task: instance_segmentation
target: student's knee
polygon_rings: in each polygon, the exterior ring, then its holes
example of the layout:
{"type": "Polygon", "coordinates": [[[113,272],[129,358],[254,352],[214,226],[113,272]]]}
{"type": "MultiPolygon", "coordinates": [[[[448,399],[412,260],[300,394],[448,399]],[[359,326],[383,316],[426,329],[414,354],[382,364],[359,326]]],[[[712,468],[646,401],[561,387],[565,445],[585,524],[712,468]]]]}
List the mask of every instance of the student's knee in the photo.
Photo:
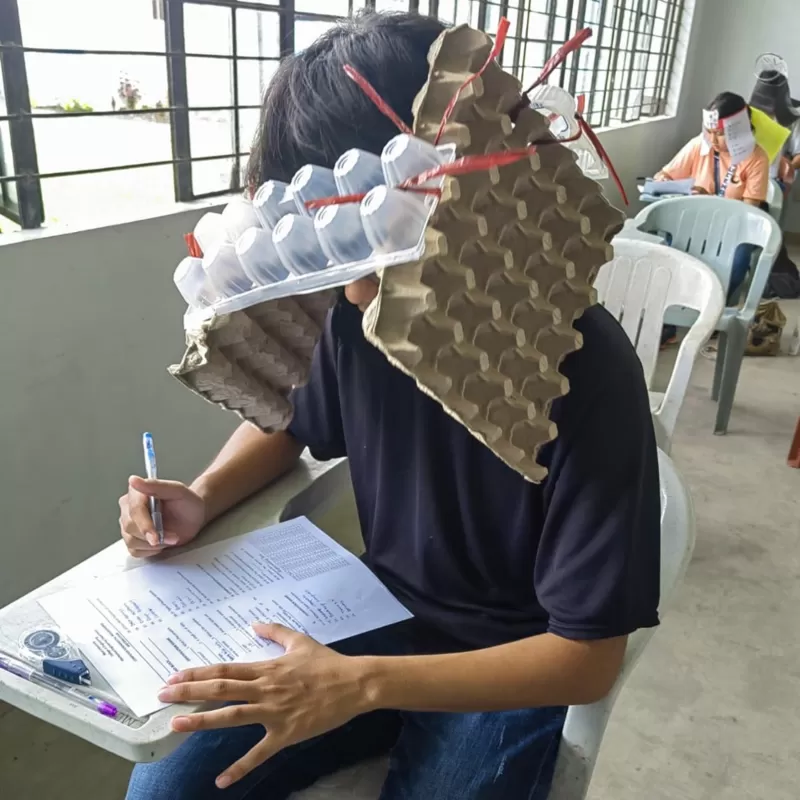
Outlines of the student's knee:
{"type": "MultiPolygon", "coordinates": [[[[249,726],[232,730],[208,731],[192,735],[170,755],[158,762],[136,765],[131,776],[126,800],[203,800],[220,796],[215,784],[216,777],[245,753],[263,737],[264,731],[261,726],[249,726]]],[[[239,796],[233,787],[225,793],[229,800],[237,800],[239,796]]]]}

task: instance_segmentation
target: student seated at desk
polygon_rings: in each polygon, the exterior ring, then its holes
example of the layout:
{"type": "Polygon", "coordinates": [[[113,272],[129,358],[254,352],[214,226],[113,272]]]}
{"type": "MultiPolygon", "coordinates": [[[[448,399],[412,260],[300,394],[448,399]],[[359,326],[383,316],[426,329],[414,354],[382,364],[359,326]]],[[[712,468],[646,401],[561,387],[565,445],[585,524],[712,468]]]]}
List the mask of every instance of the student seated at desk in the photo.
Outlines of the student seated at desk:
{"type": "MultiPolygon", "coordinates": [[[[267,435],[247,423],[240,427],[208,469],[190,485],[133,478],[121,503],[121,534],[133,556],[146,557],[160,552],[147,505],[148,495],[162,499],[167,548],[190,542],[210,521],[294,467],[306,446],[316,459],[348,458],[366,551],[365,561],[416,617],[411,621],[326,647],[277,625],[256,626],[257,633],[286,647],[286,655],[271,662],[194,669],[178,677],[160,697],[167,701],[238,702],[218,710],[183,717],[177,705],[174,730],[195,733],[164,761],[134,768],[128,800],[202,800],[213,797],[283,799],[337,770],[392,752],[383,799],[543,800],[548,796],[567,706],[601,700],[617,680],[629,633],[659,624],[660,495],[656,448],[643,370],[626,334],[600,304],[589,309],[578,322],[585,346],[564,360],[571,391],[553,406],[559,433],[542,458],[550,473],[542,484],[532,484],[498,458],[364,339],[361,316],[378,292],[374,280],[364,278],[346,287],[327,319],[308,384],[293,393],[294,417],[288,431],[267,435]]],[[[342,67],[353,64],[407,123],[412,123],[412,102],[428,77],[427,51],[443,29],[439,22],[420,15],[374,13],[343,23],[281,65],[264,99],[262,126],[251,156],[249,184],[256,187],[269,178],[287,180],[305,163],[332,166],[339,155],[353,146],[378,153],[397,130],[346,76],[342,67]]]]}
{"type": "MultiPolygon", "coordinates": [[[[748,105],[741,96],[728,92],[723,92],[708,105],[704,113],[704,129],[702,133],[688,142],[679,152],[656,176],[656,180],[672,180],[693,178],[695,182],[694,194],[715,195],[741,201],[757,207],[765,207],[769,185],[770,165],[768,157],[764,150],[754,142],[751,154],[737,164],[733,163],[726,140],[723,124],[725,120],[746,109],[750,113],[748,105]]],[[[732,303],[737,296],[750,268],[754,245],[742,244],[735,251],[728,291],[728,304],[732,303]]]]}

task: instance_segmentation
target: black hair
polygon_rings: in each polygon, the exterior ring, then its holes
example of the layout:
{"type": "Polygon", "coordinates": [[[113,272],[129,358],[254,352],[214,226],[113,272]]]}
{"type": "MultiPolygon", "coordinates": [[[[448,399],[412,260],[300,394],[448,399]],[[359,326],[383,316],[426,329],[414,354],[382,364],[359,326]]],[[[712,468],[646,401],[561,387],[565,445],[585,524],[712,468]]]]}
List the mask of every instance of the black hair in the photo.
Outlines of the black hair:
{"type": "Polygon", "coordinates": [[[399,132],[394,124],[380,112],[359,86],[345,74],[344,67],[349,64],[365,77],[394,111],[410,126],[413,122],[412,103],[428,78],[429,67],[427,57],[432,44],[445,28],[444,24],[431,17],[405,13],[380,13],[367,11],[339,23],[306,49],[284,60],[279,67],[265,94],[259,127],[246,171],[246,184],[252,191],[268,179],[288,181],[299,168],[308,163],[331,168],[340,155],[352,147],[379,154],[387,142],[399,132]]]}
{"type": "Polygon", "coordinates": [[[775,118],[780,125],[790,128],[796,123],[800,113],[799,102],[792,99],[787,77],[782,73],[776,70],[765,70],[759,74],[757,82],[750,99],[750,105],[775,118]]]}
{"type": "Polygon", "coordinates": [[[730,92],[721,92],[705,109],[709,111],[718,111],[720,119],[724,119],[737,113],[745,109],[749,111],[749,107],[744,98],[737,94],[730,92]]]}

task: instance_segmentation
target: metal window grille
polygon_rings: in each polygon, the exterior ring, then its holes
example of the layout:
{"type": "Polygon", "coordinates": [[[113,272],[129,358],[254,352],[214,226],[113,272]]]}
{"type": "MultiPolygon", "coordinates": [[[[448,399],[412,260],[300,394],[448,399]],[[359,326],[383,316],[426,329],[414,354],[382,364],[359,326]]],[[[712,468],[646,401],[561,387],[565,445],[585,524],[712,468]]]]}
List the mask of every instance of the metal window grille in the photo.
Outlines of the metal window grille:
{"type": "Polygon", "coordinates": [[[240,188],[242,167],[258,121],[261,96],[281,58],[305,47],[338,19],[367,7],[380,11],[408,11],[433,15],[448,23],[467,23],[494,33],[503,15],[512,23],[501,63],[528,85],[559,46],[582,27],[593,27],[595,36],[577,53],[570,56],[550,80],[587,98],[587,118],[592,125],[607,126],[665,113],[685,0],[151,0],[152,25],[163,25],[163,47],[138,50],[111,50],[44,47],[27,41],[18,8],[26,0],[0,0],[0,213],[28,229],[40,226],[45,218],[43,200],[54,180],[139,170],[141,175],[171,170],[175,201],[186,201],[223,194],[240,188]],[[142,102],[134,76],[120,75],[119,88],[109,108],[95,110],[73,101],[59,108],[31,108],[29,85],[30,59],[97,59],[98,63],[122,56],[164,71],[164,97],[153,105],[142,102]],[[122,151],[107,164],[70,165],[68,159],[52,167],[42,147],[37,155],[37,139],[55,120],[87,118],[162,121],[164,146],[155,158],[145,153],[138,162],[122,151]],[[206,75],[222,90],[208,94],[206,75]],[[203,135],[213,119],[215,136],[203,135]]]}

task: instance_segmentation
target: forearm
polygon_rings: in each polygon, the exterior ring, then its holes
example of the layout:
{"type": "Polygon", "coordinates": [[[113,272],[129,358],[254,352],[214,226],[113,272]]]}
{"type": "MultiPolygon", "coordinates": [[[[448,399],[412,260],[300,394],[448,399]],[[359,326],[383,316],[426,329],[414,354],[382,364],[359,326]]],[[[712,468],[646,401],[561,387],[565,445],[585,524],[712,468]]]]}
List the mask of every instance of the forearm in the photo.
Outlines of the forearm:
{"type": "Polygon", "coordinates": [[[193,483],[191,488],[204,499],[206,508],[206,522],[210,522],[232,507],[264,487],[291,469],[296,465],[304,447],[286,432],[266,434],[249,423],[243,423],[234,433],[211,464],[193,483]]]}
{"type": "Polygon", "coordinates": [[[410,657],[361,659],[362,679],[369,709],[387,708],[412,711],[481,712],[558,705],[577,705],[591,703],[604,697],[612,688],[621,667],[627,637],[594,641],[571,641],[549,633],[498,647],[465,653],[410,657]]]}

